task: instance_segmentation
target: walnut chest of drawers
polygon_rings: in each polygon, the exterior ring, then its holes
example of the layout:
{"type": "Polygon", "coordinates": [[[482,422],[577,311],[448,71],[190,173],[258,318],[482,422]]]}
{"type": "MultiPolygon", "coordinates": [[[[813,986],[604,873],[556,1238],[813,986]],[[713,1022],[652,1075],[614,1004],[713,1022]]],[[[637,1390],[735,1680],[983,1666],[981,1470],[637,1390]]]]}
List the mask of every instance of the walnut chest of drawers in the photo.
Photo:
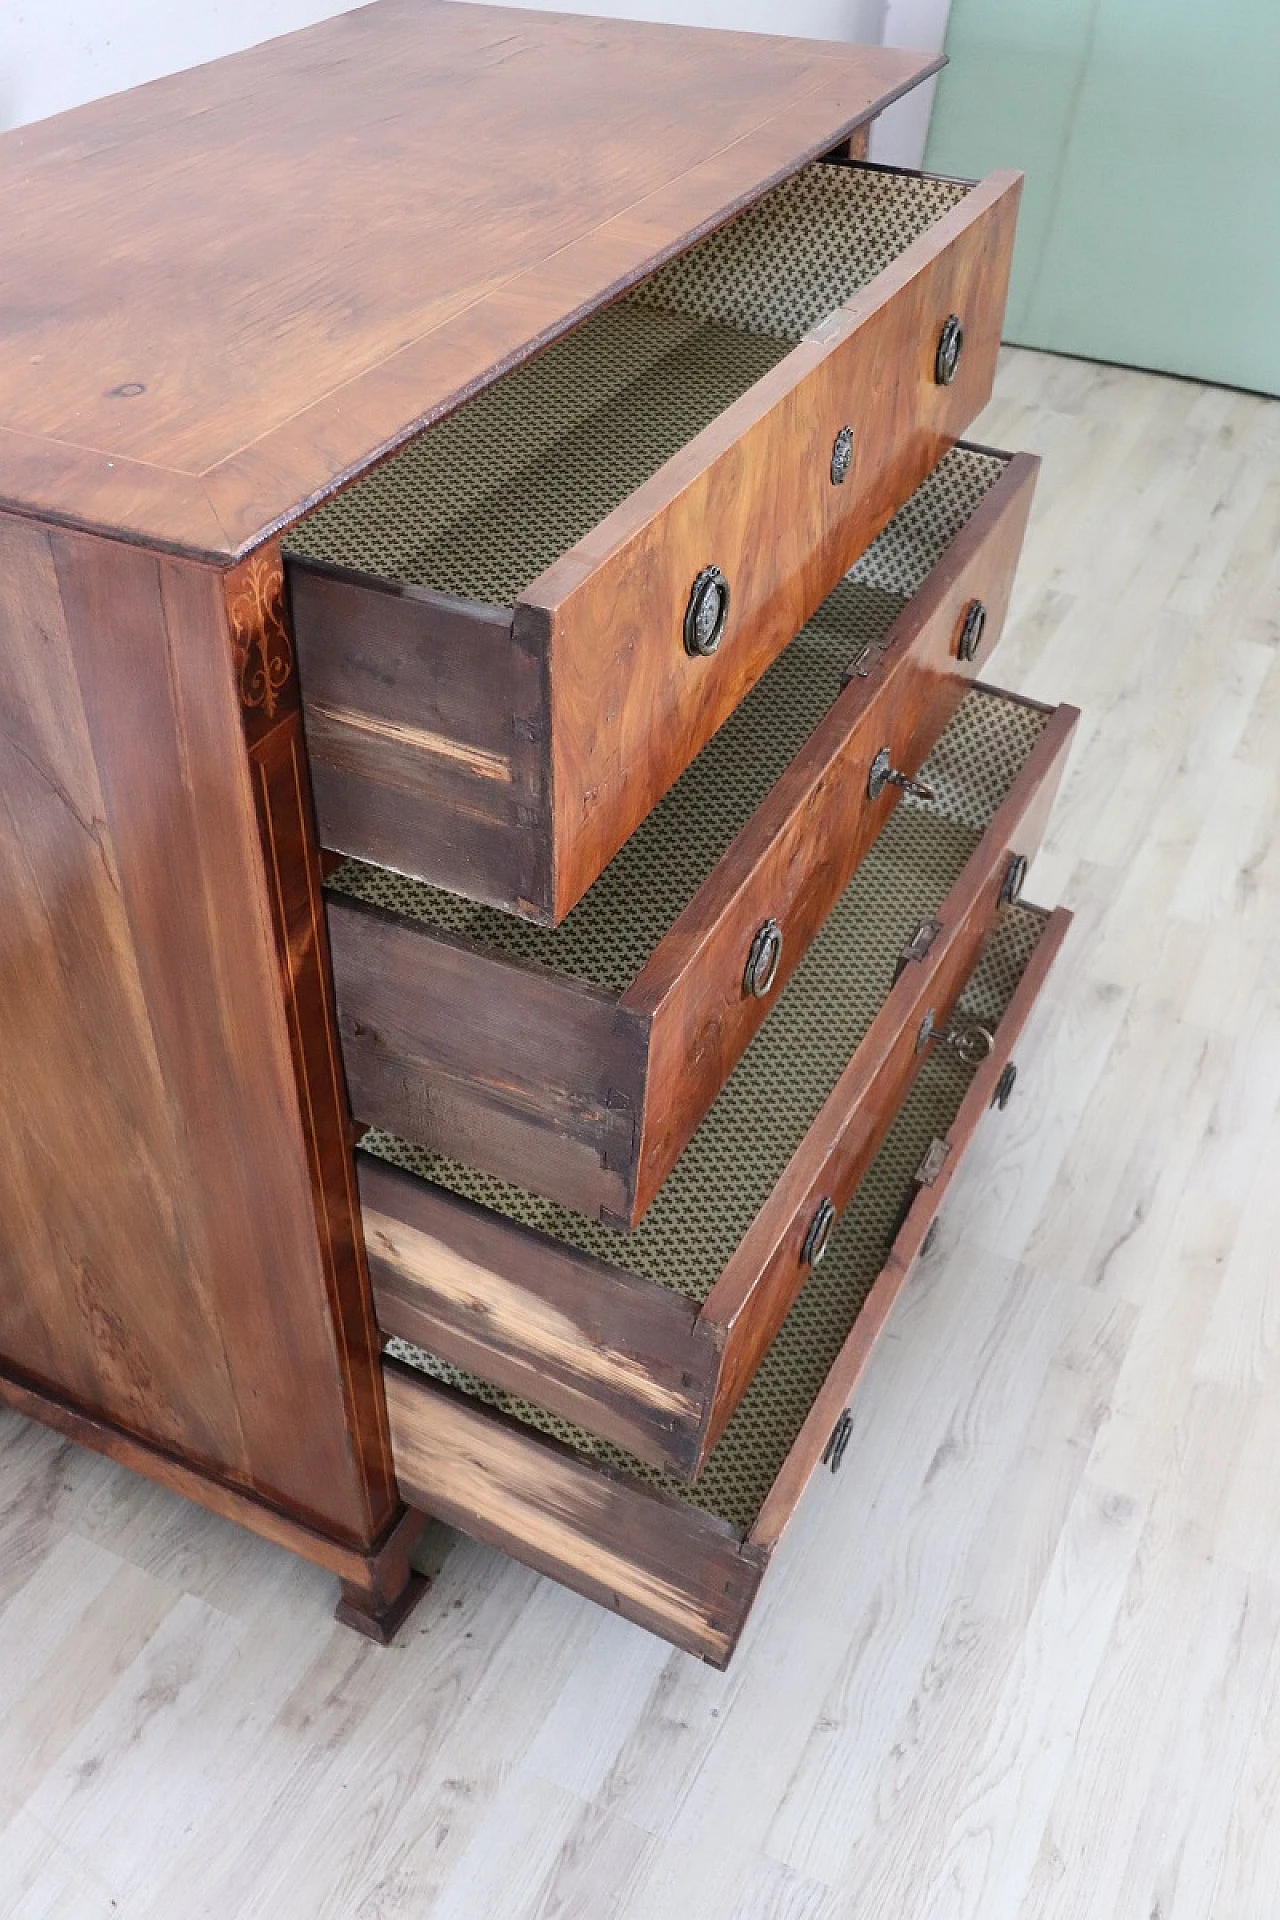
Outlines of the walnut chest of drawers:
{"type": "Polygon", "coordinates": [[[1075,720],[989,683],[1036,475],[1034,459],[965,442],[993,382],[1019,193],[1016,174],[956,182],[867,165],[860,129],[936,64],[907,53],[401,0],[381,4],[0,139],[0,257],[15,300],[0,351],[0,1051],[8,1100],[0,1156],[0,1394],[14,1407],[305,1554],[340,1577],[342,1619],[388,1639],[422,1588],[410,1555],[428,1513],[492,1541],[715,1663],[729,1658],[780,1533],[816,1466],[844,1455],[847,1399],[983,1112],[1011,1096],[1012,1050],[1067,925],[1021,898],[1075,720]]]}

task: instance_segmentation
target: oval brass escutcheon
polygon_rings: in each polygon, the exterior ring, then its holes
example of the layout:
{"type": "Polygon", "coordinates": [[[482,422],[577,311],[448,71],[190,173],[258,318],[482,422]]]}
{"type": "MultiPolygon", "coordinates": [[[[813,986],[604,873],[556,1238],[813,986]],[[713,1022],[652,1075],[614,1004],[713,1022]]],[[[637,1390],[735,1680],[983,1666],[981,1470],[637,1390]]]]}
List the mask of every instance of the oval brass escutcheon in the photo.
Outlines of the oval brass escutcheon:
{"type": "Polygon", "coordinates": [[[836,1210],[830,1198],[825,1195],[820,1201],[806,1233],[801,1252],[801,1263],[815,1269],[820,1263],[827,1249],[832,1229],[837,1217],[836,1210]]]}
{"type": "Polygon", "coordinates": [[[987,621],[987,611],[983,602],[976,598],[971,600],[964,614],[957,644],[957,654],[961,661],[970,662],[974,660],[981,642],[987,621]]]}
{"type": "Polygon", "coordinates": [[[822,1455],[822,1464],[827,1465],[833,1474],[838,1472],[843,1462],[849,1443],[852,1431],[852,1415],[847,1407],[838,1418],[822,1455]]]}
{"type": "Polygon", "coordinates": [[[873,759],[868,777],[868,798],[873,802],[879,798],[889,780],[893,770],[890,749],[886,746],[879,750],[873,759]]]}
{"type": "Polygon", "coordinates": [[[744,973],[744,991],[753,997],[762,998],[768,994],[776,980],[783,948],[782,929],[776,920],[770,919],[760,927],[753,938],[744,973]]]}
{"type": "Polygon", "coordinates": [[[730,595],[727,579],[718,567],[708,566],[700,571],[693,584],[684,620],[684,643],[687,653],[695,657],[706,657],[716,652],[722,640],[728,615],[730,595]]]}
{"type": "Polygon", "coordinates": [[[962,325],[957,315],[953,313],[947,317],[942,328],[935,357],[935,377],[938,384],[946,386],[953,383],[957,374],[963,349],[964,335],[962,325]]]}
{"type": "Polygon", "coordinates": [[[1017,1068],[1015,1062],[1007,1062],[997,1080],[990,1104],[994,1108],[1004,1111],[1007,1107],[1017,1079],[1017,1068]]]}
{"type": "Polygon", "coordinates": [[[1016,854],[1010,859],[1001,888],[999,899],[1001,904],[1015,904],[1021,895],[1029,863],[1024,855],[1016,854]]]}
{"type": "Polygon", "coordinates": [[[851,425],[845,424],[837,433],[833,447],[830,466],[830,477],[833,485],[842,485],[847,478],[851,468],[853,455],[853,431],[851,425]]]}

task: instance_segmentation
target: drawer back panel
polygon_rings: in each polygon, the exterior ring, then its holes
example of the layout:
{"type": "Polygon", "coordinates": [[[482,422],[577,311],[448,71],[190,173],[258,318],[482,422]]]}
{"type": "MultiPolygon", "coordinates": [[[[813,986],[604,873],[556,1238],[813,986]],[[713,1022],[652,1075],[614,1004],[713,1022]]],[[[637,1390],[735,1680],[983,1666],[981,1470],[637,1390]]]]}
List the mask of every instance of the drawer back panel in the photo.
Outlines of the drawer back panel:
{"type": "Polygon", "coordinates": [[[878,275],[930,226],[959,203],[971,189],[966,182],[859,166],[816,162],[690,250],[678,256],[628,297],[632,303],[690,314],[726,326],[796,340],[878,275]]]}

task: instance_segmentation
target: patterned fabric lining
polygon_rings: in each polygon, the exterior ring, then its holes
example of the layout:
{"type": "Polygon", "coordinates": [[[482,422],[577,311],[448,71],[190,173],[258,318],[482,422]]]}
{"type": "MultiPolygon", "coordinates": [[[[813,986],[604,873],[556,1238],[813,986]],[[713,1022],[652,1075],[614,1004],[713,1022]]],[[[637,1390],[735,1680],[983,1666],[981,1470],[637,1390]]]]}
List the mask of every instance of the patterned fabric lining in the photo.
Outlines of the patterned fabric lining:
{"type": "MultiPolygon", "coordinates": [[[[346,861],[329,882],[334,891],[363,899],[489,947],[623,993],[813,731],[839,692],[842,675],[862,645],[880,640],[1005,468],[1001,460],[959,447],[946,456],[651,813],[558,928],[544,929],[385,869],[346,861]]],[[[950,783],[946,810],[969,824],[984,823],[992,810],[991,781],[1002,777],[991,757],[956,746],[962,763],[942,769],[950,783]]]]}
{"type": "Polygon", "coordinates": [[[690,250],[676,257],[629,296],[633,303],[672,309],[747,330],[797,339],[881,273],[921,234],[963,200],[970,189],[963,183],[815,162],[690,250]]]}
{"type": "Polygon", "coordinates": [[[741,333],[678,314],[649,314],[624,302],[599,314],[493,386],[298,524],[285,539],[286,551],[484,603],[509,606],[523,589],[785,356],[790,342],[741,333]]]}
{"type": "MultiPolygon", "coordinates": [[[[703,1302],[868,1029],[890,987],[898,952],[917,921],[934,913],[979,842],[980,826],[950,818],[936,806],[910,803],[897,807],[637,1228],[625,1235],[497,1178],[375,1130],[364,1138],[367,1149],[468,1199],[703,1302]]],[[[1043,714],[990,694],[970,693],[947,731],[967,737],[966,757],[982,771],[989,790],[1007,791],[1044,725],[1043,714]],[[988,758],[1001,770],[986,780],[988,758]]]]}
{"type": "Polygon", "coordinates": [[[299,523],[285,538],[285,551],[491,604],[510,605],[526,586],[785,356],[808,327],[847,300],[965,195],[963,186],[818,164],[779,188],[627,296],[497,382],[299,523]]]}
{"type": "MultiPolygon", "coordinates": [[[[933,1137],[946,1135],[972,1075],[949,1051],[934,1048],[875,1161],[840,1219],[825,1259],[808,1280],[696,1485],[691,1487],[528,1402],[519,1400],[400,1340],[389,1341],[387,1352],[572,1448],[587,1459],[725,1520],[748,1534],[825,1379],[867,1298],[915,1189],[913,1177],[933,1137]]],[[[969,1016],[997,1022],[1031,958],[1044,925],[1041,917],[1026,908],[1005,908],[960,1005],[969,1016]]]]}
{"type": "Polygon", "coordinates": [[[961,444],[952,449],[930,473],[846,576],[853,582],[908,599],[917,592],[949,546],[976,511],[982,499],[1006,470],[1007,460],[961,444]]]}

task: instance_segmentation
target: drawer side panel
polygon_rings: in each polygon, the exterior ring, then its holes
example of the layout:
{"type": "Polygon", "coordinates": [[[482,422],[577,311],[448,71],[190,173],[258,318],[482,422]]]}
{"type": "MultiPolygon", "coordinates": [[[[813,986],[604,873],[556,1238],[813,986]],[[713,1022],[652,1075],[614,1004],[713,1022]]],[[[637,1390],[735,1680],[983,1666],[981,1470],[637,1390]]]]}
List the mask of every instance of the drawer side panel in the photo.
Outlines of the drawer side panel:
{"type": "Polygon", "coordinates": [[[590,1216],[624,1217],[630,1210],[635,1138],[644,1090],[644,1024],[620,1016],[615,996],[542,968],[509,961],[336,893],[327,908],[337,996],[338,1022],[353,1115],[362,1124],[384,1128],[430,1149],[483,1166],[498,1164],[509,1178],[536,1191],[552,1185],[563,1203],[590,1216]]]}
{"type": "Polygon", "coordinates": [[[547,918],[550,889],[544,664],[536,639],[527,648],[516,641],[507,612],[400,589],[293,558],[287,568],[318,829],[322,845],[403,872],[428,873],[438,884],[537,919],[547,918]]]}
{"type": "Polygon", "coordinates": [[[514,1395],[529,1397],[571,1423],[580,1423],[651,1464],[686,1470],[696,1450],[718,1364],[716,1344],[688,1301],[666,1288],[505,1222],[364,1153],[357,1157],[364,1224],[377,1319],[382,1332],[449,1358],[514,1395]]]}
{"type": "Polygon", "coordinates": [[[404,1500],[516,1558],[716,1666],[726,1664],[758,1588],[764,1563],[720,1521],[589,1467],[560,1448],[388,1361],[385,1374],[393,1453],[404,1500]]]}

